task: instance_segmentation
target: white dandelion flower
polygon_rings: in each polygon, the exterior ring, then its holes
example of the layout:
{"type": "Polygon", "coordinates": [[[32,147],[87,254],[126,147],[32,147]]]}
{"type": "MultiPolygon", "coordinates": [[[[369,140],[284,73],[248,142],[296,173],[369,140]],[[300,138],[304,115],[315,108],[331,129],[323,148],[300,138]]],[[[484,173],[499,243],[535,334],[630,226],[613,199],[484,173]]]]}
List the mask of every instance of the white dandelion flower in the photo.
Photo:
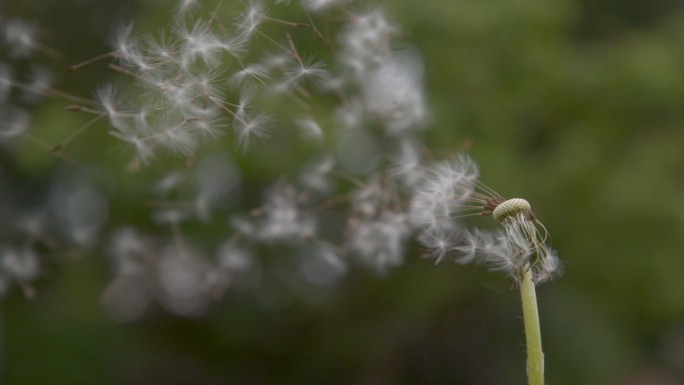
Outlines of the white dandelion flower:
{"type": "Polygon", "coordinates": [[[428,168],[424,176],[415,189],[409,213],[414,226],[421,230],[419,241],[438,262],[449,256],[459,263],[468,263],[473,262],[485,264],[492,270],[503,271],[519,282],[527,271],[531,272],[533,281],[537,283],[549,280],[560,272],[561,264],[556,254],[547,243],[548,234],[545,227],[535,216],[528,201],[520,198],[506,199],[478,180],[478,172],[476,164],[469,157],[461,155],[456,161],[438,163],[428,168]],[[456,224],[454,219],[473,215],[489,215],[501,225],[501,229],[494,232],[476,229],[470,230],[456,224]]]}

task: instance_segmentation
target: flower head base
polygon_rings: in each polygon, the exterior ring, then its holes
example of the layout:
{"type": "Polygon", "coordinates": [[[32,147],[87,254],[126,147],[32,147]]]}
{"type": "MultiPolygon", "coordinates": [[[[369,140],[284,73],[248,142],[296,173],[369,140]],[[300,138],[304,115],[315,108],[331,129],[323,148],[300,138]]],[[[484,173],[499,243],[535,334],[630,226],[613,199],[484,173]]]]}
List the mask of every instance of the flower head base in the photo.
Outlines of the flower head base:
{"type": "Polygon", "coordinates": [[[535,216],[528,201],[518,198],[503,200],[496,197],[490,204],[495,206],[491,214],[494,219],[502,224],[505,236],[508,261],[507,265],[513,268],[510,272],[517,281],[526,270],[531,268],[534,282],[540,282],[548,280],[559,270],[560,264],[554,251],[549,248],[545,242],[548,234],[545,227],[535,216]]]}
{"type": "Polygon", "coordinates": [[[531,208],[530,204],[526,200],[519,198],[513,198],[500,203],[496,206],[492,212],[492,216],[496,221],[501,222],[505,219],[515,214],[522,213],[531,213],[531,208]]]}

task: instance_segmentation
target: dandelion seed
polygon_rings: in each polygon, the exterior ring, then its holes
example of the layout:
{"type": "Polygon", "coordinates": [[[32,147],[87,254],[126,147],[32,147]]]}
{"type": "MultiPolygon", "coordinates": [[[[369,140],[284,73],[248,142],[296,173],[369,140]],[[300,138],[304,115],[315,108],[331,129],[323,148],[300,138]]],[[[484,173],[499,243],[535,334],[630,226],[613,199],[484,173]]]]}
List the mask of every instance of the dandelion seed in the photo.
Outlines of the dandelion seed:
{"type": "Polygon", "coordinates": [[[152,146],[145,140],[137,134],[127,131],[109,131],[109,134],[133,146],[137,159],[146,164],[154,157],[154,151],[152,146]]]}
{"type": "Polygon", "coordinates": [[[334,161],[332,157],[328,156],[320,160],[311,163],[306,166],[300,175],[299,179],[303,185],[309,189],[325,194],[329,192],[332,188],[332,181],[329,173],[333,170],[334,165],[334,161]]]}
{"type": "Polygon", "coordinates": [[[6,21],[3,26],[5,43],[10,47],[9,53],[11,57],[18,58],[30,56],[38,46],[36,39],[37,27],[30,23],[20,19],[14,18],[6,21]]]}
{"type": "Polygon", "coordinates": [[[249,110],[258,94],[257,88],[253,87],[246,87],[241,90],[239,97],[239,100],[234,113],[235,115],[235,120],[244,120],[247,116],[249,110]]]}
{"type": "Polygon", "coordinates": [[[208,99],[215,98],[220,99],[223,97],[223,93],[218,84],[224,79],[222,78],[223,72],[221,68],[216,68],[188,78],[183,82],[181,84],[181,88],[186,89],[200,97],[208,99]]]}
{"type": "Polygon", "coordinates": [[[364,263],[382,273],[386,272],[388,268],[400,265],[403,261],[404,246],[410,232],[404,214],[384,210],[375,220],[355,220],[351,222],[348,237],[349,247],[364,263]]]}
{"type": "Polygon", "coordinates": [[[238,32],[238,34],[240,41],[249,42],[260,26],[265,19],[266,15],[266,10],[263,4],[259,1],[250,1],[245,11],[235,20],[235,27],[238,32]]]}
{"type": "Polygon", "coordinates": [[[204,258],[192,249],[185,252],[179,251],[178,247],[170,246],[165,249],[157,270],[157,280],[159,288],[159,300],[166,309],[174,313],[185,316],[197,316],[203,313],[209,305],[210,298],[207,294],[205,280],[210,268],[207,264],[203,262],[204,258]]]}
{"type": "Polygon", "coordinates": [[[0,103],[4,103],[8,97],[11,89],[13,85],[13,81],[9,67],[0,62],[0,103]]]}
{"type": "Polygon", "coordinates": [[[128,126],[126,119],[129,115],[126,110],[127,102],[126,96],[111,84],[106,84],[97,88],[95,98],[98,103],[106,113],[112,126],[120,130],[126,130],[128,126]]]}
{"type": "Polygon", "coordinates": [[[400,180],[406,187],[411,188],[416,187],[424,176],[424,170],[421,166],[421,157],[415,143],[409,140],[402,140],[399,145],[398,155],[393,160],[391,166],[391,174],[400,180]]]}
{"type": "Polygon", "coordinates": [[[346,262],[333,245],[325,242],[318,241],[311,247],[304,250],[298,267],[298,271],[303,278],[310,283],[321,286],[334,284],[340,280],[346,273],[348,269],[346,262]]]}
{"type": "Polygon", "coordinates": [[[161,31],[156,37],[152,35],[146,35],[143,40],[143,51],[147,53],[151,57],[151,61],[155,63],[155,67],[162,65],[176,64],[178,61],[178,50],[177,43],[169,39],[166,35],[165,31],[161,31]]]}
{"type": "Polygon", "coordinates": [[[133,228],[129,227],[125,227],[116,231],[111,237],[108,247],[108,254],[114,259],[116,275],[135,276],[145,272],[149,268],[154,250],[153,244],[152,240],[144,236],[133,228]]]}
{"type": "Polygon", "coordinates": [[[287,62],[283,69],[283,74],[285,79],[285,83],[291,89],[304,84],[309,84],[317,86],[321,84],[331,76],[326,69],[325,63],[322,61],[316,61],[311,57],[301,60],[292,58],[287,62]]]}
{"type": "Polygon", "coordinates": [[[373,114],[384,120],[390,133],[396,133],[410,129],[422,127],[426,121],[427,113],[422,87],[423,82],[422,77],[423,67],[421,58],[417,53],[410,51],[404,51],[384,60],[372,70],[367,72],[362,81],[362,87],[367,109],[373,114]]]}
{"type": "Polygon", "coordinates": [[[437,163],[427,168],[423,179],[416,187],[410,205],[409,215],[412,224],[420,228],[435,227],[450,227],[454,216],[462,208],[464,203],[472,194],[476,186],[476,182],[479,172],[475,163],[469,157],[461,156],[454,161],[437,163]]]}
{"type": "Polygon", "coordinates": [[[234,73],[229,79],[229,83],[235,87],[240,87],[247,82],[251,81],[259,84],[264,85],[269,78],[268,68],[259,64],[251,64],[234,73]]]}
{"type": "Polygon", "coordinates": [[[254,262],[248,251],[235,246],[232,242],[228,241],[221,246],[218,252],[218,268],[236,272],[246,272],[254,267],[254,262]]]}
{"type": "Polygon", "coordinates": [[[322,141],[323,137],[323,131],[322,129],[315,120],[308,118],[303,118],[301,119],[296,119],[295,123],[304,137],[318,141],[322,141]]]}
{"type": "Polygon", "coordinates": [[[4,143],[9,142],[23,135],[28,129],[30,122],[30,115],[22,109],[9,105],[0,106],[0,143],[4,143]]]}
{"type": "Polygon", "coordinates": [[[458,230],[454,228],[447,228],[434,226],[422,232],[418,239],[418,242],[429,251],[429,257],[434,258],[436,264],[443,260],[448,255],[453,251],[457,249],[460,239],[458,230]]]}
{"type": "Polygon", "coordinates": [[[343,4],[347,3],[351,0],[303,0],[303,4],[305,8],[313,12],[320,12],[328,9],[334,6],[339,6],[343,4]]]}
{"type": "Polygon", "coordinates": [[[197,132],[205,138],[216,138],[223,135],[225,127],[229,125],[223,116],[216,116],[216,110],[212,109],[205,109],[203,116],[197,117],[196,119],[189,123],[191,131],[197,132]]]}
{"type": "MultiPolygon", "coordinates": [[[[123,24],[115,28],[110,38],[111,43],[115,51],[116,56],[120,59],[122,63],[128,63],[140,55],[139,48],[139,43],[137,39],[133,34],[133,24],[123,24]]],[[[105,57],[110,55],[109,53],[105,57]]]]}
{"type": "Polygon", "coordinates": [[[185,14],[190,13],[193,9],[198,7],[200,3],[200,0],[180,0],[177,6],[178,11],[177,12],[181,15],[185,14]]]}
{"type": "Polygon", "coordinates": [[[223,42],[215,35],[211,31],[206,21],[198,20],[191,27],[181,22],[177,23],[174,28],[176,33],[183,44],[180,51],[181,55],[181,63],[182,68],[188,68],[198,59],[207,64],[213,65],[218,63],[218,55],[224,48],[223,42]]]}
{"type": "Polygon", "coordinates": [[[51,72],[44,68],[34,68],[32,72],[31,80],[22,87],[23,91],[22,98],[26,101],[32,103],[38,101],[41,97],[45,95],[47,90],[51,87],[54,81],[54,76],[51,72]]]}
{"type": "Polygon", "coordinates": [[[293,186],[280,182],[273,187],[267,194],[264,203],[260,209],[261,216],[257,223],[255,236],[258,240],[266,242],[284,242],[288,243],[299,242],[313,238],[316,234],[318,226],[316,219],[303,205],[299,198],[297,191],[293,186]]]}
{"type": "Polygon", "coordinates": [[[239,146],[244,150],[248,148],[251,141],[255,139],[263,138],[269,135],[274,122],[271,116],[267,114],[260,114],[255,116],[250,116],[244,115],[234,121],[234,126],[235,133],[238,139],[239,146]]]}
{"type": "Polygon", "coordinates": [[[14,249],[5,248],[0,251],[0,271],[5,274],[9,275],[21,283],[25,283],[31,281],[36,278],[39,272],[39,264],[38,257],[32,249],[28,248],[23,248],[18,250],[14,249]]]}
{"type": "Polygon", "coordinates": [[[176,121],[177,117],[165,115],[157,123],[158,129],[156,130],[158,133],[143,139],[152,141],[169,152],[181,155],[188,155],[196,148],[197,142],[196,138],[192,134],[190,128],[191,122],[187,119],[176,121]]]}
{"type": "Polygon", "coordinates": [[[355,16],[347,28],[339,37],[343,47],[343,53],[338,56],[347,67],[356,69],[352,73],[359,75],[364,74],[367,69],[371,68],[381,60],[383,56],[391,51],[391,37],[397,33],[397,29],[388,22],[381,10],[375,9],[355,16]]]}

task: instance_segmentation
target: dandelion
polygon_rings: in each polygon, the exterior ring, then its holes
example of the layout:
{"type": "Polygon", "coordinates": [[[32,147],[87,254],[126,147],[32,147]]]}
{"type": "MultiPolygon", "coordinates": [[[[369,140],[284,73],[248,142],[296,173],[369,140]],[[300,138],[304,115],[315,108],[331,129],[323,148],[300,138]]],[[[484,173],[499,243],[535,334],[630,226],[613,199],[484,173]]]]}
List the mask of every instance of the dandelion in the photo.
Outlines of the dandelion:
{"type": "Polygon", "coordinates": [[[477,168],[470,158],[461,155],[456,162],[436,164],[429,172],[422,185],[417,190],[413,208],[419,210],[416,222],[424,228],[419,240],[438,261],[453,253],[457,262],[466,263],[473,261],[489,265],[493,270],[501,270],[511,276],[520,288],[527,348],[527,369],[530,385],[543,385],[543,358],[535,284],[549,280],[559,273],[560,263],[556,254],[546,243],[548,236],[547,230],[534,214],[528,201],[521,198],[506,199],[477,179],[477,168]],[[483,215],[490,216],[501,225],[501,230],[494,232],[474,230],[453,231],[456,225],[446,218],[469,215],[483,215]]]}
{"type": "Polygon", "coordinates": [[[502,270],[510,275],[516,282],[521,283],[527,273],[535,283],[541,283],[550,279],[559,272],[560,265],[557,255],[546,243],[548,235],[544,226],[535,216],[528,201],[520,198],[505,199],[489,188],[486,192],[476,192],[468,200],[476,204],[470,209],[479,210],[482,215],[491,215],[493,219],[500,223],[502,227],[506,253],[492,253],[491,250],[497,250],[501,247],[493,247],[494,242],[482,243],[480,249],[488,251],[485,262],[493,266],[497,270],[502,270]]]}

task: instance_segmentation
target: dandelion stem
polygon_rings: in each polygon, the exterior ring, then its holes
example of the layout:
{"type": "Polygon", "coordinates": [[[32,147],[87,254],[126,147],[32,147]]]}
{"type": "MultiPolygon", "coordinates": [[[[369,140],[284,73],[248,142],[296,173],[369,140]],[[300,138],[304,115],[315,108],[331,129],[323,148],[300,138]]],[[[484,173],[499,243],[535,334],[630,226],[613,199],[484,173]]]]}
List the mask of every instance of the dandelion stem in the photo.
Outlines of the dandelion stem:
{"type": "Polygon", "coordinates": [[[528,265],[526,267],[520,285],[523,312],[524,328],[526,339],[528,385],[544,385],[544,358],[542,348],[541,334],[537,303],[535,289],[535,285],[532,276],[532,272],[528,265]]]}

